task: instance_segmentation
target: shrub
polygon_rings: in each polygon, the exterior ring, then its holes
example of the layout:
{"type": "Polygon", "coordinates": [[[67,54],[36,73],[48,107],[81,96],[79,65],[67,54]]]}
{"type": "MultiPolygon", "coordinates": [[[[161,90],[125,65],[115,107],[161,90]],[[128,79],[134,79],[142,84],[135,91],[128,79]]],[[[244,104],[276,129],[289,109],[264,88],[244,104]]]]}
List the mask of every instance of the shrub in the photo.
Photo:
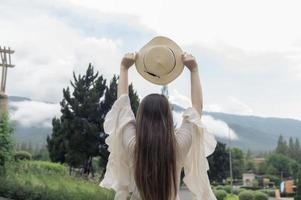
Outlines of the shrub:
{"type": "Polygon", "coordinates": [[[259,190],[259,191],[264,193],[270,197],[275,197],[275,190],[273,189],[261,189],[263,190],[259,190]]]}
{"type": "Polygon", "coordinates": [[[215,190],[214,193],[217,199],[218,200],[224,200],[226,198],[227,194],[224,190],[215,190]]]}
{"type": "Polygon", "coordinates": [[[10,168],[14,168],[15,171],[22,172],[30,172],[36,174],[54,174],[65,175],[67,174],[67,170],[65,166],[57,163],[53,163],[45,161],[23,161],[16,163],[10,168]]]}
{"type": "Polygon", "coordinates": [[[15,152],[14,157],[15,161],[22,160],[31,160],[32,158],[32,156],[29,152],[25,151],[17,151],[19,152],[15,152]]]}
{"type": "Polygon", "coordinates": [[[252,191],[244,190],[246,191],[242,191],[239,195],[239,200],[253,200],[254,199],[253,194],[253,192],[252,191]]]}
{"type": "Polygon", "coordinates": [[[224,186],[223,188],[226,192],[230,194],[231,192],[231,186],[229,185],[224,186]]]}
{"type": "Polygon", "coordinates": [[[241,192],[246,191],[246,189],[240,188],[234,188],[233,190],[233,194],[239,195],[241,192]]]}
{"type": "Polygon", "coordinates": [[[226,198],[224,199],[227,200],[239,200],[237,195],[235,195],[227,194],[226,198]]]}
{"type": "Polygon", "coordinates": [[[254,194],[254,200],[268,200],[268,196],[264,193],[259,191],[256,191],[254,194]]]}

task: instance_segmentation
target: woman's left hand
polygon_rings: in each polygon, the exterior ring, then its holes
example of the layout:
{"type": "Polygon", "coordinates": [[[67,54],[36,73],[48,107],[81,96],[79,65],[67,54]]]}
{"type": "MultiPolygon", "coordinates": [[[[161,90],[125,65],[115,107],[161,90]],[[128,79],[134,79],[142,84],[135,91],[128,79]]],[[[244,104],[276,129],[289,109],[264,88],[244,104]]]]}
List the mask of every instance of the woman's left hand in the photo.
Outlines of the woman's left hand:
{"type": "Polygon", "coordinates": [[[121,68],[128,69],[133,65],[136,59],[137,55],[137,53],[126,53],[122,59],[121,64],[121,68]]]}

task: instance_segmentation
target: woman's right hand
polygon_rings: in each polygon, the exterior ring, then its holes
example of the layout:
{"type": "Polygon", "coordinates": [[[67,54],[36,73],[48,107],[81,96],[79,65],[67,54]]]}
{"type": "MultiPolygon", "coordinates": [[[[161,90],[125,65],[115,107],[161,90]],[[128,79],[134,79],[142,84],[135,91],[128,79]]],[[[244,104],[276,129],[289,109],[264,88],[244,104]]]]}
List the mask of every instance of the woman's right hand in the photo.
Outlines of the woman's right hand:
{"type": "Polygon", "coordinates": [[[121,68],[126,69],[126,70],[130,68],[135,62],[137,55],[137,53],[126,53],[122,59],[121,64],[121,68]]]}
{"type": "Polygon", "coordinates": [[[182,55],[182,60],[184,65],[192,72],[196,71],[198,70],[198,66],[196,61],[194,57],[195,56],[190,55],[192,54],[187,54],[185,51],[182,55]]]}

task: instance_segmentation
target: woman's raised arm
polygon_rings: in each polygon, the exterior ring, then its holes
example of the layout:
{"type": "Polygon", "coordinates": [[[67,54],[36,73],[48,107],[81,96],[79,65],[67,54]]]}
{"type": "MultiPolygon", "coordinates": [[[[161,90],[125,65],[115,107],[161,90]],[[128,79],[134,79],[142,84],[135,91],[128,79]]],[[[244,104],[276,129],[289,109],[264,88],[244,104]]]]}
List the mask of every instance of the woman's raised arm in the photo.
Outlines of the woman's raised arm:
{"type": "Polygon", "coordinates": [[[129,53],[125,54],[121,62],[119,78],[118,84],[117,97],[118,99],[121,95],[125,94],[128,94],[128,69],[134,64],[136,55],[135,53],[129,53]]]}
{"type": "Polygon", "coordinates": [[[190,54],[185,53],[182,55],[182,59],[185,66],[190,70],[191,75],[191,97],[192,105],[198,112],[201,115],[203,107],[203,100],[201,84],[198,71],[198,66],[196,61],[194,57],[190,54]]]}

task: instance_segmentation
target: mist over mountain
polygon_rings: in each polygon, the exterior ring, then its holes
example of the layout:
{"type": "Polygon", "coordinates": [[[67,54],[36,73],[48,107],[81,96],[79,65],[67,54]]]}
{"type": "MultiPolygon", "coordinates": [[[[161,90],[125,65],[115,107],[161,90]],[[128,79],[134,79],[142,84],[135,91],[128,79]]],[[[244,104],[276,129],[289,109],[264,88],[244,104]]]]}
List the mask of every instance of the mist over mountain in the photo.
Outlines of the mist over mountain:
{"type": "MultiPolygon", "coordinates": [[[[216,136],[217,140],[228,144],[228,126],[231,130],[232,145],[240,148],[244,150],[250,150],[254,152],[267,151],[274,149],[277,143],[277,139],[281,133],[287,140],[290,137],[301,139],[301,121],[292,119],[285,118],[249,116],[237,115],[215,112],[204,112],[203,117],[204,124],[209,126],[209,127],[216,136]]],[[[17,143],[30,142],[33,147],[38,146],[46,145],[46,137],[51,134],[51,121],[54,116],[59,116],[59,104],[48,102],[33,101],[28,98],[15,96],[8,96],[10,118],[14,128],[14,136],[17,143]]],[[[179,125],[182,113],[185,109],[178,105],[173,104],[173,112],[177,119],[175,120],[179,125]]]]}

